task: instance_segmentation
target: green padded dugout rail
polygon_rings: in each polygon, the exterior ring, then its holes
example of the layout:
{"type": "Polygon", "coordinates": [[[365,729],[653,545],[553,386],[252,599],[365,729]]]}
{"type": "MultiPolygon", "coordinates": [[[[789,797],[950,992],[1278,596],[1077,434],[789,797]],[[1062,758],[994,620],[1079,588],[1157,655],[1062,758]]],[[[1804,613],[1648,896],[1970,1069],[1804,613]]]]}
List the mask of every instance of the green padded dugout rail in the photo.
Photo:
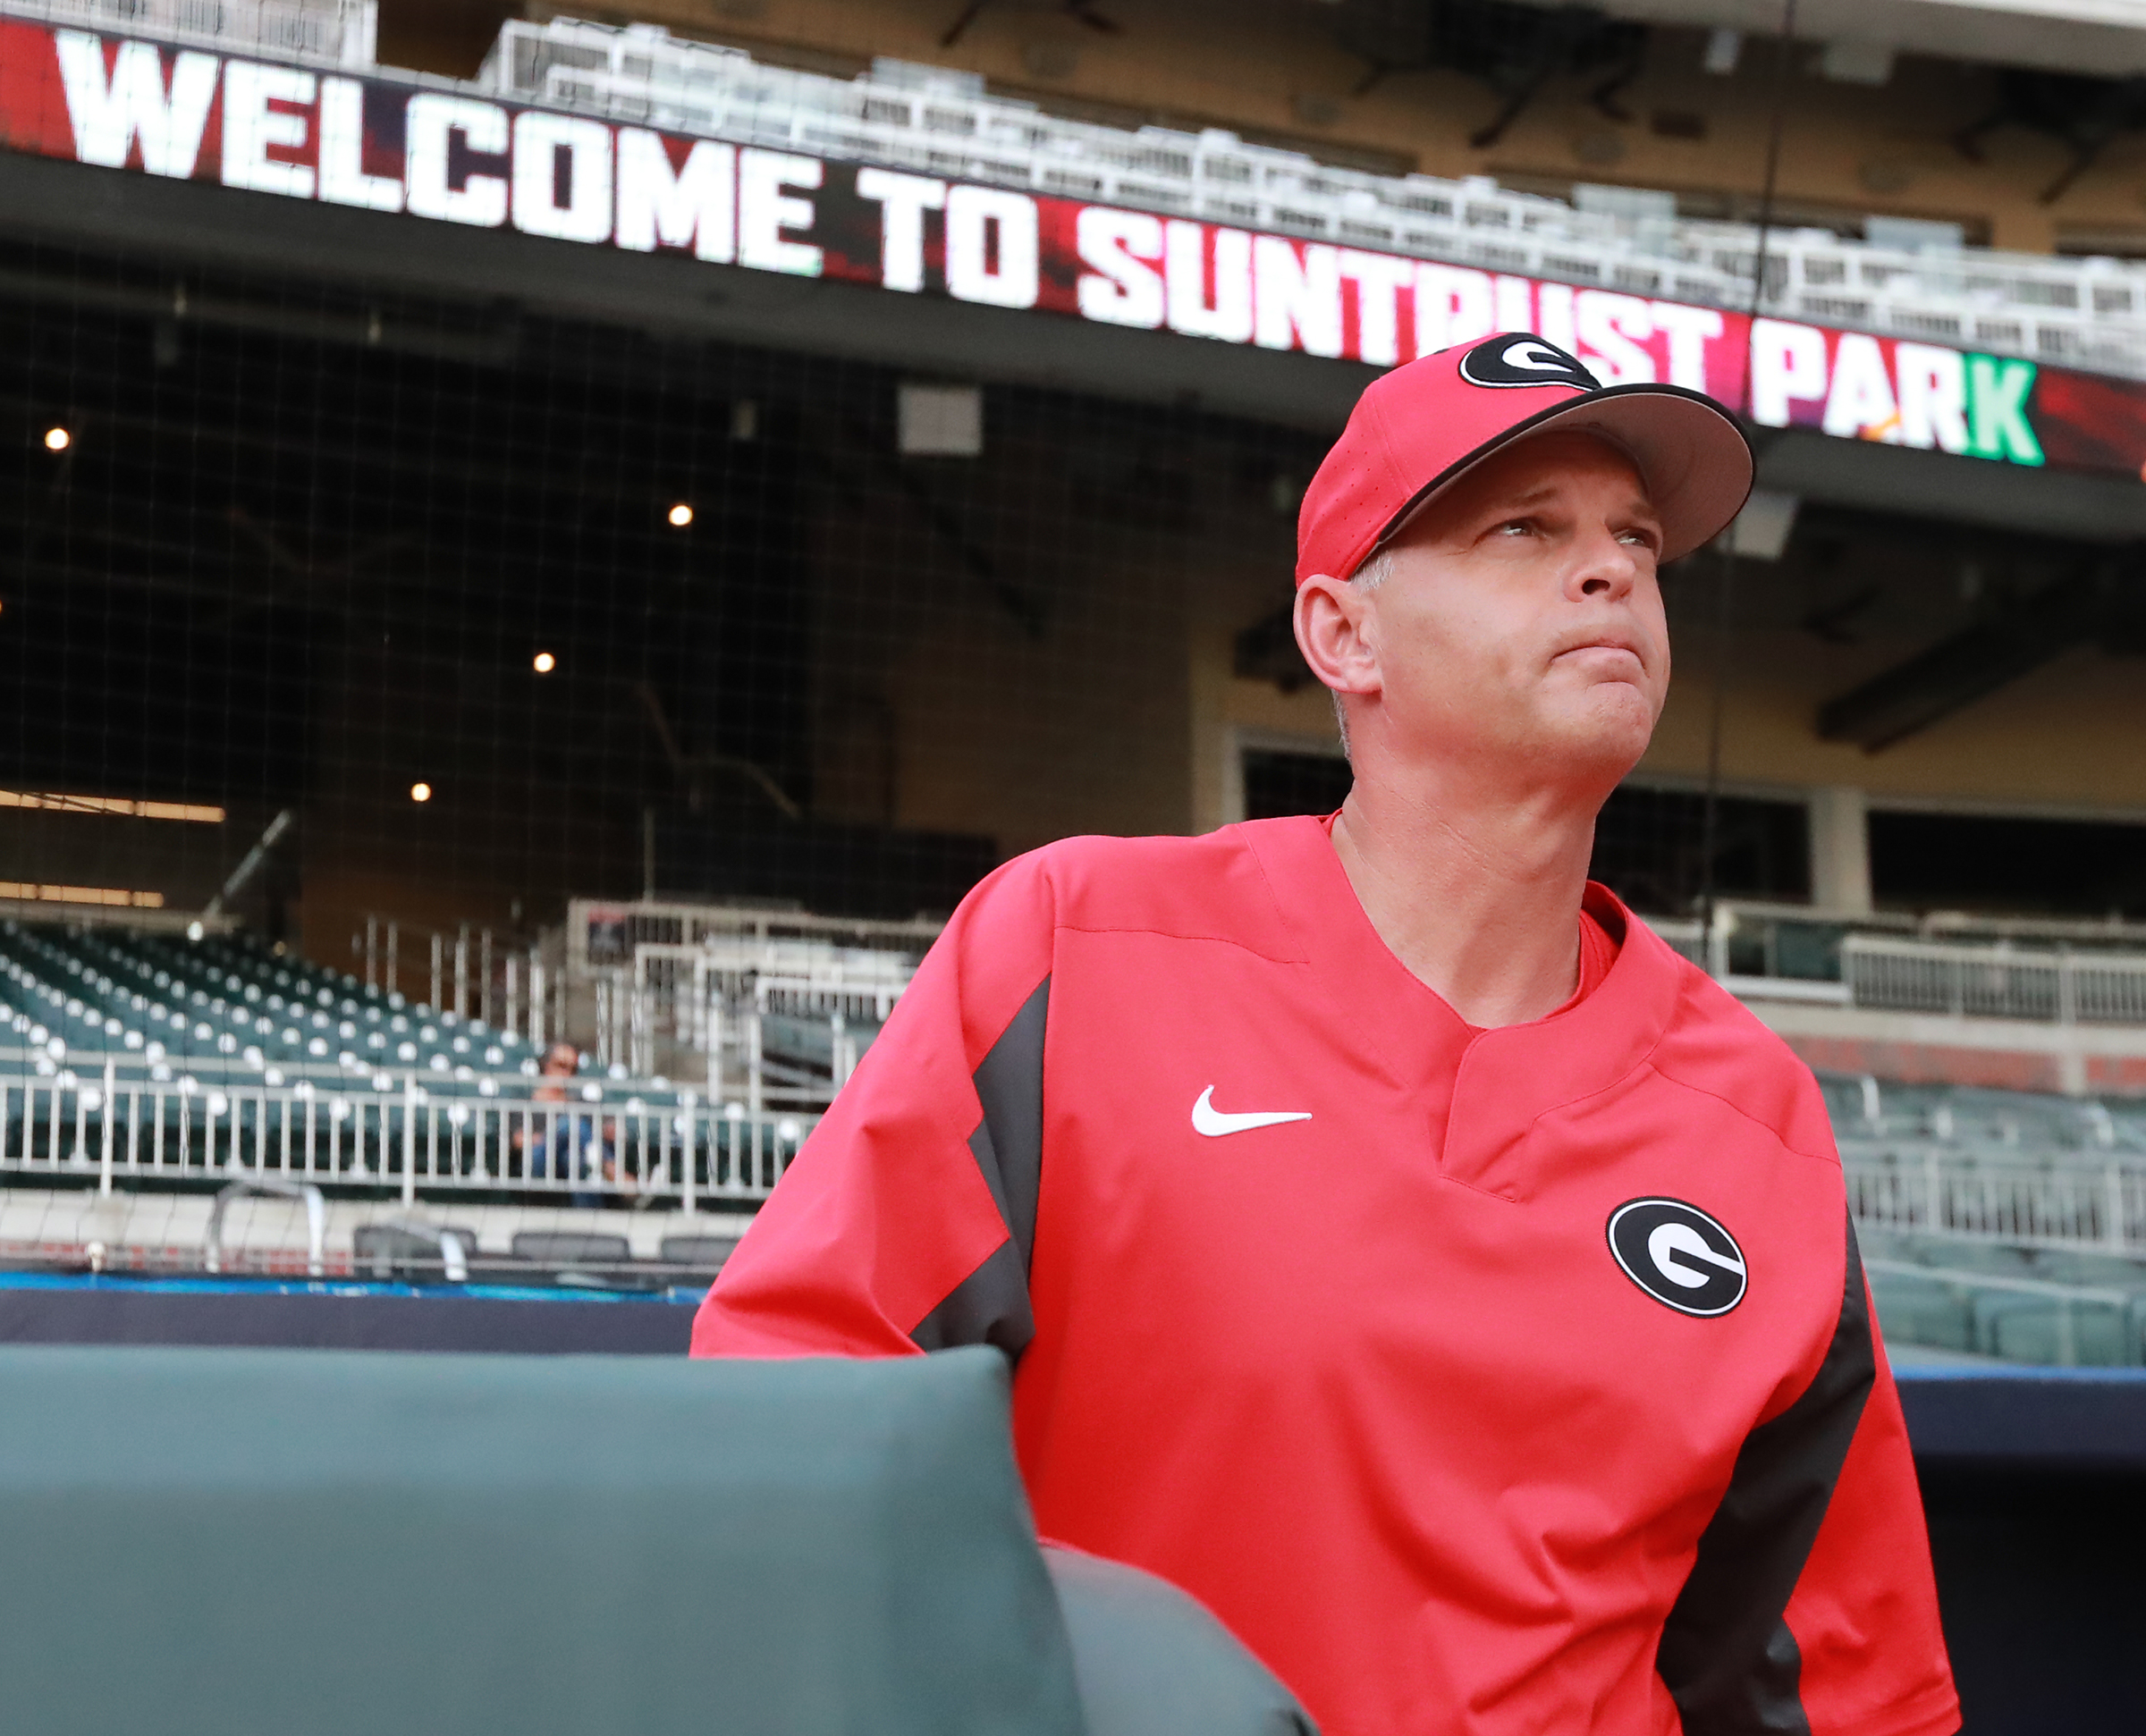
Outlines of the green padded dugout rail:
{"type": "Polygon", "coordinates": [[[1084,1727],[1068,1643],[1010,1454],[1005,1361],[986,1348],[890,1361],[689,1362],[683,1360],[190,1349],[4,1348],[0,1366],[0,1723],[30,1736],[1075,1736],[1084,1727]]]}

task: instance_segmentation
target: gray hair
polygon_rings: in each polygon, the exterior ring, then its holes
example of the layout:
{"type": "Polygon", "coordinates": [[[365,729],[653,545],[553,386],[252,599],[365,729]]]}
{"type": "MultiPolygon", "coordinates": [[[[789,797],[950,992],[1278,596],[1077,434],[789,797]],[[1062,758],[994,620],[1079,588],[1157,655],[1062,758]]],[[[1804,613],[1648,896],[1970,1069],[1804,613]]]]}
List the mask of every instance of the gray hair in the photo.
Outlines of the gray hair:
{"type": "Polygon", "coordinates": [[[1391,575],[1393,558],[1391,546],[1381,546],[1361,564],[1349,581],[1352,586],[1365,593],[1376,589],[1391,575]]]}

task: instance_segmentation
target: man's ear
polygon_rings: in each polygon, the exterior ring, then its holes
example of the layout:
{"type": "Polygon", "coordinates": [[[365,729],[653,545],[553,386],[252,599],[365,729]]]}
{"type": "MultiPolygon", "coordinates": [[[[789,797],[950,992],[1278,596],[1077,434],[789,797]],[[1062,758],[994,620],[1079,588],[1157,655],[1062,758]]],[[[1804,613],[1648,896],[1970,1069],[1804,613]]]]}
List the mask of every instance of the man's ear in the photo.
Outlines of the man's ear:
{"type": "Polygon", "coordinates": [[[1314,575],[1298,586],[1292,615],[1297,643],[1314,678],[1337,693],[1376,694],[1381,686],[1373,619],[1375,611],[1373,594],[1325,575],[1314,575]]]}

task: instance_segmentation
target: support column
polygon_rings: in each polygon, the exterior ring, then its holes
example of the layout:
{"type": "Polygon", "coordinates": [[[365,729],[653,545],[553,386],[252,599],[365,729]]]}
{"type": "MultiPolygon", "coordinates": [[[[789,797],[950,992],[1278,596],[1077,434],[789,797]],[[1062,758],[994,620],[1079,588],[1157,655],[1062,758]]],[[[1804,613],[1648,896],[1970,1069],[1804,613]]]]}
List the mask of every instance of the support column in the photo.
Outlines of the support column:
{"type": "Polygon", "coordinates": [[[1812,788],[1808,802],[1811,899],[1816,908],[1847,914],[1869,914],[1873,907],[1870,860],[1867,802],[1864,791],[1857,787],[1830,786],[1812,788]]]}

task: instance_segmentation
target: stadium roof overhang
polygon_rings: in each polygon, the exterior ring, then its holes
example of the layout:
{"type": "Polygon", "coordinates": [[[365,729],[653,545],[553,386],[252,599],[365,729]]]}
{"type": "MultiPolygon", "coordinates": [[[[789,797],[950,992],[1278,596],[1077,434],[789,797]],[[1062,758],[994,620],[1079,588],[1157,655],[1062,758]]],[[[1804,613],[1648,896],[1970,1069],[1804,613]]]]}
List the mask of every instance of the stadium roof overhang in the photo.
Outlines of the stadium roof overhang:
{"type": "MultiPolygon", "coordinates": [[[[337,75],[0,21],[0,224],[137,256],[309,274],[348,292],[415,293],[494,310],[458,341],[481,360],[511,344],[511,308],[952,375],[1197,407],[1318,432],[1337,428],[1377,367],[1483,331],[1530,327],[1564,342],[1610,379],[1666,377],[1749,409],[1762,450],[1761,485],[1819,501],[2112,544],[2146,538],[2146,383],[1922,343],[1322,243],[782,151],[667,135],[499,99],[497,92],[403,74],[337,75]]],[[[200,295],[182,316],[290,330],[294,317],[354,342],[441,344],[439,333],[398,331],[393,313],[360,318],[200,295]]],[[[144,312],[170,316],[169,290],[68,281],[65,294],[139,299],[144,312]]],[[[0,296],[51,292],[41,279],[0,276],[0,296]]]]}

